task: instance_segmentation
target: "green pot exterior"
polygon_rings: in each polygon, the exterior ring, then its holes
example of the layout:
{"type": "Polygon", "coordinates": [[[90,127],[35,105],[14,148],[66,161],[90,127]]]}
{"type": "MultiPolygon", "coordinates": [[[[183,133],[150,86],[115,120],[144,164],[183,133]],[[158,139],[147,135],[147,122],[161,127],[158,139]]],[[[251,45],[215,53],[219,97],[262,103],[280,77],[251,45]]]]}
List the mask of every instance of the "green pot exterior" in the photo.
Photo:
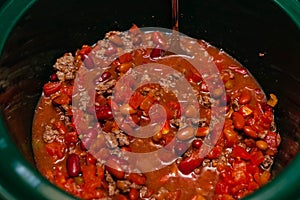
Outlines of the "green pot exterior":
{"type": "MultiPolygon", "coordinates": [[[[9,137],[4,121],[0,116],[0,158],[1,162],[0,167],[0,198],[5,199],[61,199],[73,199],[75,198],[58,189],[44,178],[26,161],[9,137]]],[[[287,168],[282,172],[271,182],[251,195],[245,198],[249,200],[262,199],[267,200],[276,199],[280,200],[285,199],[300,199],[300,195],[298,190],[300,187],[300,174],[298,170],[300,169],[300,154],[298,154],[287,168]]],[[[11,31],[14,27],[17,21],[21,18],[25,11],[29,9],[37,0],[10,0],[0,4],[2,6],[0,12],[0,54],[11,31]]],[[[300,2],[296,0],[274,0],[290,17],[300,29],[300,2]]]]}

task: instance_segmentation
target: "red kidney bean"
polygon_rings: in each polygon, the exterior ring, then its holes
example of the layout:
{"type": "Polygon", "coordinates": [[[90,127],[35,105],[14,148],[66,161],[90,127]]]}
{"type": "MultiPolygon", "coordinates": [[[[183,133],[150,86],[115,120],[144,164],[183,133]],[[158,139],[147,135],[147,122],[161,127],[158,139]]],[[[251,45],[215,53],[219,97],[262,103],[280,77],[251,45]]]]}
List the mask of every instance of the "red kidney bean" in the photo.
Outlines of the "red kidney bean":
{"type": "Polygon", "coordinates": [[[156,58],[163,56],[164,54],[164,50],[157,48],[153,48],[150,54],[150,58],[153,58],[151,59],[156,58]]]}
{"type": "Polygon", "coordinates": [[[129,192],[129,199],[132,200],[137,200],[139,197],[139,191],[137,189],[131,188],[129,192]]]}
{"type": "Polygon", "coordinates": [[[201,141],[203,140],[196,139],[194,141],[193,139],[192,145],[194,148],[199,149],[201,148],[203,142],[201,141]]]}
{"type": "Polygon", "coordinates": [[[109,37],[109,40],[113,43],[118,46],[123,46],[123,42],[121,38],[117,35],[113,35],[109,37]]]}
{"type": "Polygon", "coordinates": [[[243,90],[239,98],[238,103],[241,104],[248,104],[251,100],[251,92],[248,90],[243,90]]]}
{"type": "Polygon", "coordinates": [[[180,140],[188,140],[194,137],[194,128],[189,126],[187,127],[186,127],[182,129],[179,130],[177,134],[177,138],[180,140]]]}
{"type": "Polygon", "coordinates": [[[106,72],[102,73],[100,80],[100,82],[102,82],[110,78],[111,77],[111,73],[108,71],[104,71],[106,72]]]}
{"type": "Polygon", "coordinates": [[[112,119],[113,117],[112,111],[110,107],[106,105],[102,106],[95,106],[96,114],[98,120],[101,120],[112,119]]]}
{"type": "Polygon", "coordinates": [[[116,161],[114,159],[110,159],[106,162],[105,167],[105,169],[113,176],[118,179],[123,179],[125,175],[125,173],[122,168],[120,164],[116,161]]]}
{"type": "Polygon", "coordinates": [[[66,161],[66,163],[67,167],[66,165],[68,175],[71,177],[75,177],[79,175],[81,171],[80,164],[80,159],[78,155],[73,153],[69,155],[66,161]]]}
{"type": "Polygon", "coordinates": [[[61,83],[62,82],[49,82],[47,83],[43,86],[44,94],[46,97],[49,97],[50,95],[55,93],[60,90],[62,86],[61,83]]]}
{"type": "Polygon", "coordinates": [[[191,156],[192,157],[187,157],[185,158],[179,163],[178,168],[180,172],[186,175],[187,175],[192,172],[193,172],[193,170],[200,166],[203,160],[202,158],[199,158],[191,156]]]}
{"type": "Polygon", "coordinates": [[[146,178],[143,174],[131,173],[130,175],[129,173],[128,179],[132,182],[138,185],[144,185],[146,182],[146,178]]]}
{"type": "Polygon", "coordinates": [[[186,143],[182,142],[177,142],[175,145],[175,152],[177,155],[181,155],[186,151],[188,147],[186,143]]]}
{"type": "Polygon", "coordinates": [[[209,133],[209,128],[207,127],[199,127],[196,133],[196,137],[204,137],[208,135],[209,133]]]}
{"type": "Polygon", "coordinates": [[[76,143],[78,140],[78,135],[76,131],[71,131],[73,132],[67,132],[65,135],[65,143],[67,144],[76,143]]]}
{"type": "Polygon", "coordinates": [[[250,127],[252,126],[244,126],[243,130],[246,135],[253,138],[257,138],[257,133],[250,127]]]}
{"type": "Polygon", "coordinates": [[[89,164],[95,165],[97,161],[97,160],[92,154],[88,153],[87,152],[86,159],[86,163],[89,164]]]}
{"type": "Polygon", "coordinates": [[[94,63],[91,57],[87,55],[83,55],[83,61],[84,65],[87,69],[91,69],[94,68],[94,63]]]}
{"type": "Polygon", "coordinates": [[[232,118],[235,129],[240,130],[242,130],[245,125],[245,120],[243,116],[239,113],[238,112],[234,112],[232,115],[232,118]]]}

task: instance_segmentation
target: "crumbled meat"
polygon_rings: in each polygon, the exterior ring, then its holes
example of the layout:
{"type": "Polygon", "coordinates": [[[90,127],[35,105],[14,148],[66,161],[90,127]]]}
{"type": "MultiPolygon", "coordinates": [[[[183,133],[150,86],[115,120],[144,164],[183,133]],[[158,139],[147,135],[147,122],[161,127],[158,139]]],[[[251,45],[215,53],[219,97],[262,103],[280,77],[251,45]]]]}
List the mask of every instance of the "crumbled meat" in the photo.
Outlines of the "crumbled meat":
{"type": "Polygon", "coordinates": [[[123,133],[119,132],[121,133],[116,134],[116,139],[117,137],[120,146],[129,145],[130,142],[129,141],[128,136],[123,133]]]}
{"type": "Polygon", "coordinates": [[[57,70],[57,76],[60,81],[71,80],[75,78],[75,72],[76,72],[78,68],[75,63],[75,59],[72,55],[71,53],[66,53],[66,54],[57,60],[53,67],[57,70]]]}
{"type": "Polygon", "coordinates": [[[50,143],[52,142],[58,137],[59,133],[57,130],[53,129],[52,128],[50,125],[46,125],[45,128],[45,130],[43,134],[43,139],[46,143],[50,143]]]}
{"type": "Polygon", "coordinates": [[[210,108],[212,104],[212,99],[208,96],[204,95],[200,95],[200,100],[199,101],[200,105],[201,105],[207,108],[210,108]]]}
{"type": "Polygon", "coordinates": [[[114,133],[109,132],[105,134],[105,137],[109,147],[111,148],[115,148],[118,147],[118,142],[116,137],[114,133]]]}
{"type": "Polygon", "coordinates": [[[116,80],[114,79],[110,79],[112,80],[102,81],[104,82],[99,82],[96,87],[97,93],[100,94],[108,93],[108,94],[112,93],[113,90],[112,89],[114,86],[116,82],[116,80]]]}
{"type": "Polygon", "coordinates": [[[140,190],[140,196],[143,198],[145,198],[148,192],[148,188],[145,186],[143,186],[140,190]]]}
{"type": "Polygon", "coordinates": [[[262,162],[261,167],[262,169],[266,170],[270,170],[271,167],[273,163],[273,158],[269,155],[265,155],[264,161],[262,162]]]}
{"type": "Polygon", "coordinates": [[[117,180],[116,184],[117,188],[121,190],[121,191],[125,193],[130,191],[131,182],[127,180],[117,180]]]}

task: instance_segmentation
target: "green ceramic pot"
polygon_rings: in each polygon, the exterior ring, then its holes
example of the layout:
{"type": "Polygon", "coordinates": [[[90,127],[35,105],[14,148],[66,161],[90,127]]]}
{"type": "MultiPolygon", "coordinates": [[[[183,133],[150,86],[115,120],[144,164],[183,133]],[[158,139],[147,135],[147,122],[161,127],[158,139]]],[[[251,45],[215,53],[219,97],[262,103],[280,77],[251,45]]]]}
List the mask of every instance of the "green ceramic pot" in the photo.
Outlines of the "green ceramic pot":
{"type": "MultiPolygon", "coordinates": [[[[110,30],[126,30],[134,23],[140,26],[169,28],[171,24],[170,0],[137,1],[129,0],[96,1],[62,0],[8,0],[0,2],[0,69],[0,107],[1,111],[0,128],[0,197],[4,199],[69,199],[73,198],[51,184],[40,175],[35,168],[30,141],[31,125],[35,107],[42,91],[42,85],[48,80],[51,73],[51,67],[57,57],[68,51],[73,52],[83,44],[92,44],[104,36],[104,33],[110,30]]],[[[300,156],[299,152],[300,134],[300,98],[298,94],[300,86],[300,69],[299,65],[300,45],[300,2],[296,0],[208,0],[181,1],[180,31],[192,37],[203,39],[224,50],[237,59],[250,70],[267,93],[275,93],[280,99],[276,111],[278,127],[283,139],[279,154],[276,160],[273,172],[275,177],[270,183],[245,199],[299,199],[300,177],[300,156]],[[265,56],[260,58],[259,54],[264,52],[265,56]]]]}

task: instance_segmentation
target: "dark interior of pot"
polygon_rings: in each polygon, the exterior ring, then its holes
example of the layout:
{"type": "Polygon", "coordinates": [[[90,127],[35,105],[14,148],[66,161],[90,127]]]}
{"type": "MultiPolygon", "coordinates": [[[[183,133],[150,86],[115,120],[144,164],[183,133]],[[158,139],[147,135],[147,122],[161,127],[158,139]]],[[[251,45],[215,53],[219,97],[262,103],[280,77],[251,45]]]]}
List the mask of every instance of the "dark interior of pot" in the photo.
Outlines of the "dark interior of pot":
{"type": "MultiPolygon", "coordinates": [[[[73,52],[84,44],[92,44],[103,37],[105,33],[111,30],[118,30],[125,31],[134,23],[142,27],[158,27],[171,28],[171,18],[170,1],[153,0],[140,2],[130,1],[105,1],[53,0],[51,1],[39,1],[30,8],[12,31],[4,49],[0,62],[0,98],[1,108],[11,137],[20,151],[30,163],[34,164],[31,148],[31,128],[35,107],[42,91],[42,86],[49,78],[54,60],[65,52],[73,52]]],[[[283,138],[279,153],[274,168],[274,174],[279,173],[298,154],[300,138],[300,98],[298,94],[300,83],[299,53],[300,35],[299,30],[282,9],[270,1],[246,1],[230,0],[224,1],[220,0],[200,1],[181,1],[180,32],[195,38],[203,39],[224,50],[242,63],[255,77],[267,93],[275,93],[279,99],[279,103],[276,109],[276,114],[278,128],[283,138]]]]}

